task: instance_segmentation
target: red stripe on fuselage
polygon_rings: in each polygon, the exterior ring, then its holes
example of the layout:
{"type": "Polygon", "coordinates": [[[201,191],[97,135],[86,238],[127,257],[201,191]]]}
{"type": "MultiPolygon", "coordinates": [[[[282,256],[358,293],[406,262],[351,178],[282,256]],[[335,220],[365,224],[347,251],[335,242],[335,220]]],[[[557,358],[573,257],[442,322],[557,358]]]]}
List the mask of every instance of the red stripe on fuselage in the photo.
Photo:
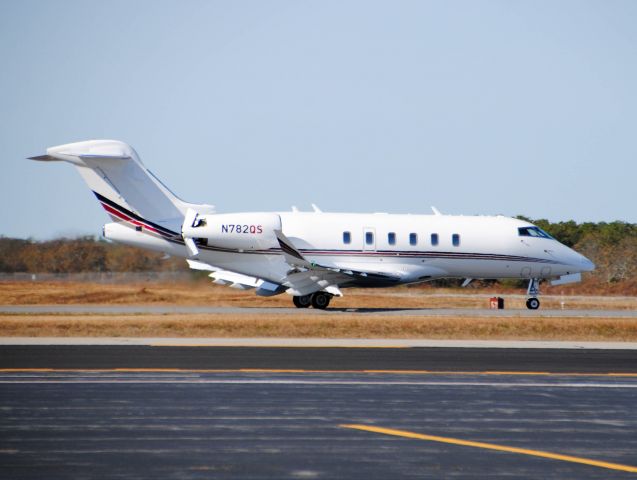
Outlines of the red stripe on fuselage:
{"type": "Polygon", "coordinates": [[[133,219],[119,211],[106,204],[101,202],[105,210],[111,214],[136,226],[139,226],[156,233],[162,235],[159,231],[152,227],[146,224],[133,219]]]}

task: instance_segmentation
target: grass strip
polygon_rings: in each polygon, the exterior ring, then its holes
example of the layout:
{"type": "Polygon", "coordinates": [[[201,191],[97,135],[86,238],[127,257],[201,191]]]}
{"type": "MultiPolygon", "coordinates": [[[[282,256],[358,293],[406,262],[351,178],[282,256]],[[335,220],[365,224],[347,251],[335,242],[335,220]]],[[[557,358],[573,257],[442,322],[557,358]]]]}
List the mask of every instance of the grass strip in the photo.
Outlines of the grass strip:
{"type": "Polygon", "coordinates": [[[454,339],[512,340],[633,341],[637,341],[637,321],[633,319],[611,318],[593,318],[447,317],[390,316],[376,315],[372,317],[355,314],[344,314],[336,316],[298,315],[293,316],[261,313],[232,316],[223,314],[157,314],[111,315],[50,315],[46,314],[26,315],[0,315],[0,336],[9,337],[21,336],[28,337],[220,337],[339,338],[454,339]]]}

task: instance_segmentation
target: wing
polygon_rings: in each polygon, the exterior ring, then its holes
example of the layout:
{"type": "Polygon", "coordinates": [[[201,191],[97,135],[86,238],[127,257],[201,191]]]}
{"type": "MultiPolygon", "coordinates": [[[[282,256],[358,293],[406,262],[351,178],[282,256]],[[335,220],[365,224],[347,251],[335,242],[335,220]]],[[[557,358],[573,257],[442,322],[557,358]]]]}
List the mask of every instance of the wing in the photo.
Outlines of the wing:
{"type": "Polygon", "coordinates": [[[196,270],[210,271],[209,277],[213,279],[213,283],[221,285],[225,285],[241,290],[256,289],[256,294],[262,296],[273,296],[284,292],[287,289],[281,285],[262,279],[222,269],[200,261],[188,259],[187,261],[190,268],[196,270]]]}
{"type": "Polygon", "coordinates": [[[281,283],[288,287],[288,293],[295,295],[304,295],[323,290],[338,296],[342,296],[338,286],[376,286],[380,284],[396,284],[400,283],[400,277],[384,273],[324,266],[307,260],[303,255],[280,230],[274,230],[284,257],[286,261],[293,269],[281,283]]]}
{"type": "Polygon", "coordinates": [[[338,286],[373,286],[399,284],[400,277],[384,273],[365,271],[358,269],[345,269],[320,265],[306,259],[303,255],[280,230],[274,230],[285,261],[291,267],[286,276],[276,283],[263,279],[223,269],[200,261],[189,259],[187,261],[191,269],[210,271],[209,277],[213,278],[213,283],[224,285],[243,290],[256,289],[257,295],[266,296],[276,295],[285,292],[292,295],[299,296],[311,294],[318,291],[325,291],[336,296],[343,296],[338,286]]]}

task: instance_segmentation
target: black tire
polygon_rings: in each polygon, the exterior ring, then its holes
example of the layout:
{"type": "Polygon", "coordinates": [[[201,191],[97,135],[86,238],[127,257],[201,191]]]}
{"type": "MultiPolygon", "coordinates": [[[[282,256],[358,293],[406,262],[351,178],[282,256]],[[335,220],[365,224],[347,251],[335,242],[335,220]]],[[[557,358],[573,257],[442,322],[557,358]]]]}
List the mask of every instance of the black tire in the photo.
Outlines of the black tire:
{"type": "Polygon", "coordinates": [[[310,295],[304,295],[302,296],[293,296],[293,301],[294,305],[298,308],[308,308],[312,304],[311,297],[310,295]]]}
{"type": "Polygon", "coordinates": [[[329,305],[331,299],[330,295],[324,292],[317,292],[312,295],[311,299],[311,303],[313,308],[322,310],[326,309],[329,305]]]}
{"type": "Polygon", "coordinates": [[[526,305],[528,309],[532,310],[536,310],[539,308],[540,304],[540,303],[539,299],[535,298],[530,298],[526,301],[526,305]]]}

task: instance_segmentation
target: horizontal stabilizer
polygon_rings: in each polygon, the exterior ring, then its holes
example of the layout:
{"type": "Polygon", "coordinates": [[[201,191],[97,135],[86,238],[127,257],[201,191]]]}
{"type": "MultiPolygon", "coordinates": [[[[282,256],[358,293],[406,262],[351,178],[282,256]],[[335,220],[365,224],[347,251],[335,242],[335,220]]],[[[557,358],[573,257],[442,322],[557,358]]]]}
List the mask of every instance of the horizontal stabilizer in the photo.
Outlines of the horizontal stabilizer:
{"type": "Polygon", "coordinates": [[[28,157],[29,160],[44,161],[61,161],[61,160],[50,155],[39,155],[41,156],[28,157]]]}

